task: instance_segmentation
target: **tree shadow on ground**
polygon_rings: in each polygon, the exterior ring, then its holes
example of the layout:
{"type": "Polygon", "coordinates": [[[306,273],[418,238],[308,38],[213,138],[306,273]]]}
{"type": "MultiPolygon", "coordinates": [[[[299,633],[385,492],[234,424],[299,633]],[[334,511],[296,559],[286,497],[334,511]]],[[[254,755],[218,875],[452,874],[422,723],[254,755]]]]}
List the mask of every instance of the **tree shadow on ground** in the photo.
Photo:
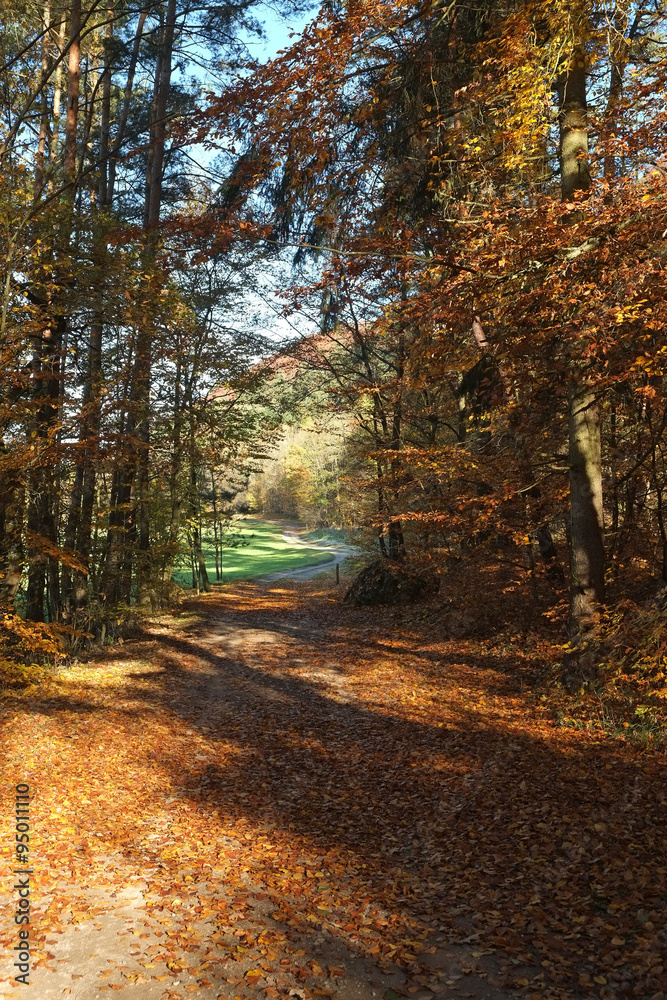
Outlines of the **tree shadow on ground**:
{"type": "Polygon", "coordinates": [[[656,992],[658,941],[666,907],[664,803],[656,798],[657,767],[614,743],[547,729],[518,696],[505,662],[491,657],[482,670],[467,669],[464,680],[469,697],[444,703],[442,722],[407,719],[402,705],[393,709],[359,699],[340,664],[326,665],[365,629],[363,655],[369,661],[389,655],[381,624],[326,602],[303,607],[266,591],[253,608],[244,608],[242,588],[237,603],[221,619],[190,624],[188,635],[162,634],[150,644],[150,656],[160,672],[135,670],[125,691],[143,717],[166,712],[230,753],[201,762],[196,771],[184,771],[179,753],[165,743],[150,761],[203,812],[285,833],[315,855],[338,850],[363,877],[364,892],[383,905],[450,929],[465,919],[484,939],[525,961],[539,961],[557,984],[587,983],[596,974],[656,992]],[[239,657],[239,631],[259,640],[251,663],[239,657]],[[297,660],[315,670],[315,680],[294,673],[297,660]],[[324,659],[325,679],[317,679],[316,655],[324,659]]]}

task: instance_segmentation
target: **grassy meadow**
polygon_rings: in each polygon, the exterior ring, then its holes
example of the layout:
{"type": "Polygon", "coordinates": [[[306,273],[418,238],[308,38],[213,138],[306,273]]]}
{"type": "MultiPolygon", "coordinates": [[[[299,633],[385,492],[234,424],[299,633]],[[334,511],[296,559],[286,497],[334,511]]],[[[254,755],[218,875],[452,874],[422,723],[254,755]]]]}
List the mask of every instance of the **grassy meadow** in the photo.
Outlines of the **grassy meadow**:
{"type": "MultiPolygon", "coordinates": [[[[324,550],[301,547],[283,539],[284,525],[280,523],[264,521],[251,517],[242,517],[235,520],[235,526],[240,532],[241,545],[221,549],[222,583],[258,578],[275,572],[327,563],[333,560],[332,554],[324,550]]],[[[180,565],[174,574],[174,582],[183,587],[189,587],[193,584],[188,552],[183,554],[180,565]]],[[[205,539],[203,547],[209,578],[212,584],[216,583],[214,538],[210,537],[205,539]]]]}

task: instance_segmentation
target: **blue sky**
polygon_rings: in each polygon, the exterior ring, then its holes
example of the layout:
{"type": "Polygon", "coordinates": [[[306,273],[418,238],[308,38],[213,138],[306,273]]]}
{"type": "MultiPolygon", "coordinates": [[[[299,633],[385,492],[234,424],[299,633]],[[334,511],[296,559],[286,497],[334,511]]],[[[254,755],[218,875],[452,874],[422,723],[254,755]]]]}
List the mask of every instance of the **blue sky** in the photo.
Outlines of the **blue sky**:
{"type": "MultiPolygon", "coordinates": [[[[262,291],[258,294],[250,292],[237,304],[236,314],[227,318],[241,327],[248,324],[267,335],[272,341],[277,342],[310,332],[317,327],[317,317],[307,318],[303,313],[288,319],[279,315],[284,302],[276,295],[276,290],[283,284],[289,283],[289,260],[276,259],[264,263],[261,283],[262,291]]],[[[265,38],[249,37],[244,39],[251,57],[261,62],[267,62],[276,55],[279,50],[289,47],[296,39],[289,36],[293,31],[297,36],[317,12],[317,7],[312,7],[308,14],[294,14],[286,18],[279,15],[269,3],[255,9],[255,16],[264,26],[265,38]]],[[[216,154],[201,145],[189,148],[190,169],[195,173],[209,173],[212,169],[216,154]]],[[[188,75],[198,76],[204,86],[209,85],[214,91],[218,85],[192,66],[188,68],[188,75]]],[[[215,181],[220,181],[223,177],[217,176],[215,181]]]]}
{"type": "Polygon", "coordinates": [[[298,34],[314,15],[314,9],[307,14],[295,14],[286,19],[279,16],[269,4],[258,13],[258,19],[263,22],[266,34],[266,40],[256,40],[249,44],[252,54],[260,60],[265,61],[273,57],[280,49],[288,47],[294,40],[289,38],[290,32],[294,31],[298,34]]]}

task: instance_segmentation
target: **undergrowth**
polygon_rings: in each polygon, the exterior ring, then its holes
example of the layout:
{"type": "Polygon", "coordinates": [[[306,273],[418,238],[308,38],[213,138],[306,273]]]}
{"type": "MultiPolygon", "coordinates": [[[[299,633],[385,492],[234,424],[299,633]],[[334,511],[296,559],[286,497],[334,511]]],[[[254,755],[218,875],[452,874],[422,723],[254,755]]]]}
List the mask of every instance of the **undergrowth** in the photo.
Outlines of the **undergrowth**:
{"type": "Polygon", "coordinates": [[[602,614],[595,633],[573,653],[568,643],[563,648],[566,654],[548,670],[545,686],[557,725],[575,728],[599,728],[614,736],[655,745],[667,741],[667,609],[663,598],[643,607],[630,600],[620,601],[602,614]]]}

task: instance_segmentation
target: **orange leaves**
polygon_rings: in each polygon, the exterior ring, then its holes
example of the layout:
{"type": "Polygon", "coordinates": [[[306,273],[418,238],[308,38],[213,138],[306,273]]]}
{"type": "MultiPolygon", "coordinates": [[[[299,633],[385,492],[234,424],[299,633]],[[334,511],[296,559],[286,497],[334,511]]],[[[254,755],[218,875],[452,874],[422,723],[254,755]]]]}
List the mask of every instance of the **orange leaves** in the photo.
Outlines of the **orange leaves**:
{"type": "Polygon", "coordinates": [[[132,916],[118,937],[119,964],[90,960],[117,991],[117,970],[129,984],[154,979],[178,993],[214,986],[246,1000],[250,990],[274,998],[345,995],[347,978],[361,965],[366,984],[384,968],[397,997],[440,984],[432,965],[483,984],[488,947],[495,948],[499,978],[545,998],[570,999],[584,978],[592,998],[640,984],[647,998],[658,992],[660,902],[665,883],[661,761],[588,731],[552,727],[545,704],[531,702],[525,681],[552,653],[548,641],[501,629],[488,611],[454,619],[450,606],[368,610],[340,607],[319,584],[271,591],[244,585],[202,600],[196,624],[174,619],[171,628],[117,654],[116,659],[78,668],[58,683],[58,696],[37,716],[8,722],[10,740],[21,732],[40,757],[34,767],[42,845],[39,891],[48,904],[42,927],[61,931],[80,918],[108,928],[116,905],[132,916]],[[92,917],[79,894],[86,878],[107,889],[92,917]],[[456,960],[439,952],[458,940],[456,960]],[[518,968],[537,963],[541,979],[518,968]],[[142,888],[123,900],[122,889],[138,884],[142,888]],[[90,849],[85,857],[75,847],[85,839],[90,849]]]}

